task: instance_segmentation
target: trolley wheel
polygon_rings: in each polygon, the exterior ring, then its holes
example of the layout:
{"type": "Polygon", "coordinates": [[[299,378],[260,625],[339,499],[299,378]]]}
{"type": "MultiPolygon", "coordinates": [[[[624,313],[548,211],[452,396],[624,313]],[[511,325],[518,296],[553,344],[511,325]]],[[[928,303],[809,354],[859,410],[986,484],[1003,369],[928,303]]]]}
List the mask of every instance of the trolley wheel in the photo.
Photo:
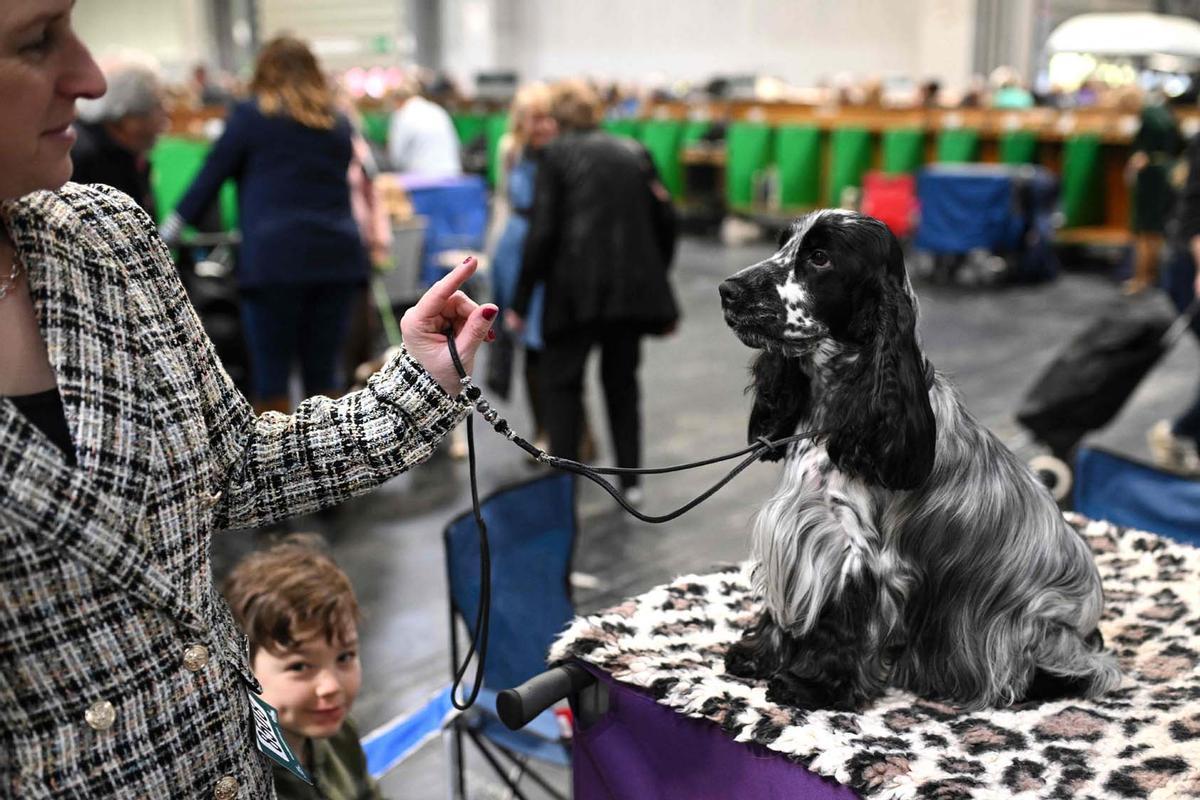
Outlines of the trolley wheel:
{"type": "Polygon", "coordinates": [[[1068,465],[1063,461],[1055,456],[1043,454],[1036,456],[1029,460],[1028,464],[1038,478],[1050,491],[1055,500],[1061,502],[1069,496],[1072,486],[1072,474],[1068,465]]]}

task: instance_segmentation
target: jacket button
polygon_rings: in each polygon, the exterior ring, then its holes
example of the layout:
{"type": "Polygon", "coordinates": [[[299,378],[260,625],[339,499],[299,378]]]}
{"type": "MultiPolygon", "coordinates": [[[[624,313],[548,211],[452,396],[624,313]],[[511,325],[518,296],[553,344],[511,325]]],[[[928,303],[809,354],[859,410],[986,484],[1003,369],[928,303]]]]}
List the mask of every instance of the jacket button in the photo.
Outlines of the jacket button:
{"type": "Polygon", "coordinates": [[[215,800],[233,800],[236,798],[238,789],[238,781],[232,776],[224,776],[216,783],[213,794],[215,800]]]}
{"type": "Polygon", "coordinates": [[[185,668],[192,672],[196,672],[204,668],[207,664],[209,660],[209,652],[208,648],[200,644],[195,644],[186,648],[183,655],[183,664],[185,668]]]}
{"type": "Polygon", "coordinates": [[[93,729],[99,731],[106,730],[114,724],[115,720],[115,709],[111,702],[107,701],[98,701],[89,707],[85,714],[85,719],[88,725],[93,729]]]}

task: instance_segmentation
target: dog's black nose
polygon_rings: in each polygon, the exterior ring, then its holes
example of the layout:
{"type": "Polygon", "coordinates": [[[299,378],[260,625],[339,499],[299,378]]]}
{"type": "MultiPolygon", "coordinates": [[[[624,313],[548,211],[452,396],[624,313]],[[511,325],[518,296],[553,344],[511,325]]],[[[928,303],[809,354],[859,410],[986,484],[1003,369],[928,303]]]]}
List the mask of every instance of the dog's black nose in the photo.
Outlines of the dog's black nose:
{"type": "Polygon", "coordinates": [[[738,301],[743,292],[743,288],[734,279],[730,278],[723,281],[719,286],[719,293],[723,304],[727,305],[738,301]]]}

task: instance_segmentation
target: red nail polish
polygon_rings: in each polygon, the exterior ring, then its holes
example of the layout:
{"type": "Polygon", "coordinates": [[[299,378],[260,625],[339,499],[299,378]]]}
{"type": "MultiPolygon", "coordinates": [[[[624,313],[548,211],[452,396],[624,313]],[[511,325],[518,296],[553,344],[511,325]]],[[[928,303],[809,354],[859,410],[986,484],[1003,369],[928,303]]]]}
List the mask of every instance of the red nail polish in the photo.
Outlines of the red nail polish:
{"type": "Polygon", "coordinates": [[[491,307],[483,309],[482,314],[485,319],[491,321],[496,317],[498,309],[491,307]]]}
{"type": "Polygon", "coordinates": [[[488,330],[487,341],[490,342],[495,341],[496,335],[493,330],[488,330]]]}
{"type": "Polygon", "coordinates": [[[464,265],[468,263],[472,260],[472,257],[468,256],[468,257],[464,259],[463,263],[464,265]]]}

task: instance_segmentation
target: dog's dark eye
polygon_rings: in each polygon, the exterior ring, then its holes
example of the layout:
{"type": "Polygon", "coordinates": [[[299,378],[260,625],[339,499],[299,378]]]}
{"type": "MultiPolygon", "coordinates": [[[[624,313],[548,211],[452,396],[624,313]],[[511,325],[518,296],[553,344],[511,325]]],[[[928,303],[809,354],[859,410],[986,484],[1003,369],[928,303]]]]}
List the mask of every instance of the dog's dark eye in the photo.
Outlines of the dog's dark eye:
{"type": "Polygon", "coordinates": [[[829,256],[825,251],[817,249],[811,252],[809,258],[809,262],[813,265],[819,267],[829,266],[829,256]]]}

